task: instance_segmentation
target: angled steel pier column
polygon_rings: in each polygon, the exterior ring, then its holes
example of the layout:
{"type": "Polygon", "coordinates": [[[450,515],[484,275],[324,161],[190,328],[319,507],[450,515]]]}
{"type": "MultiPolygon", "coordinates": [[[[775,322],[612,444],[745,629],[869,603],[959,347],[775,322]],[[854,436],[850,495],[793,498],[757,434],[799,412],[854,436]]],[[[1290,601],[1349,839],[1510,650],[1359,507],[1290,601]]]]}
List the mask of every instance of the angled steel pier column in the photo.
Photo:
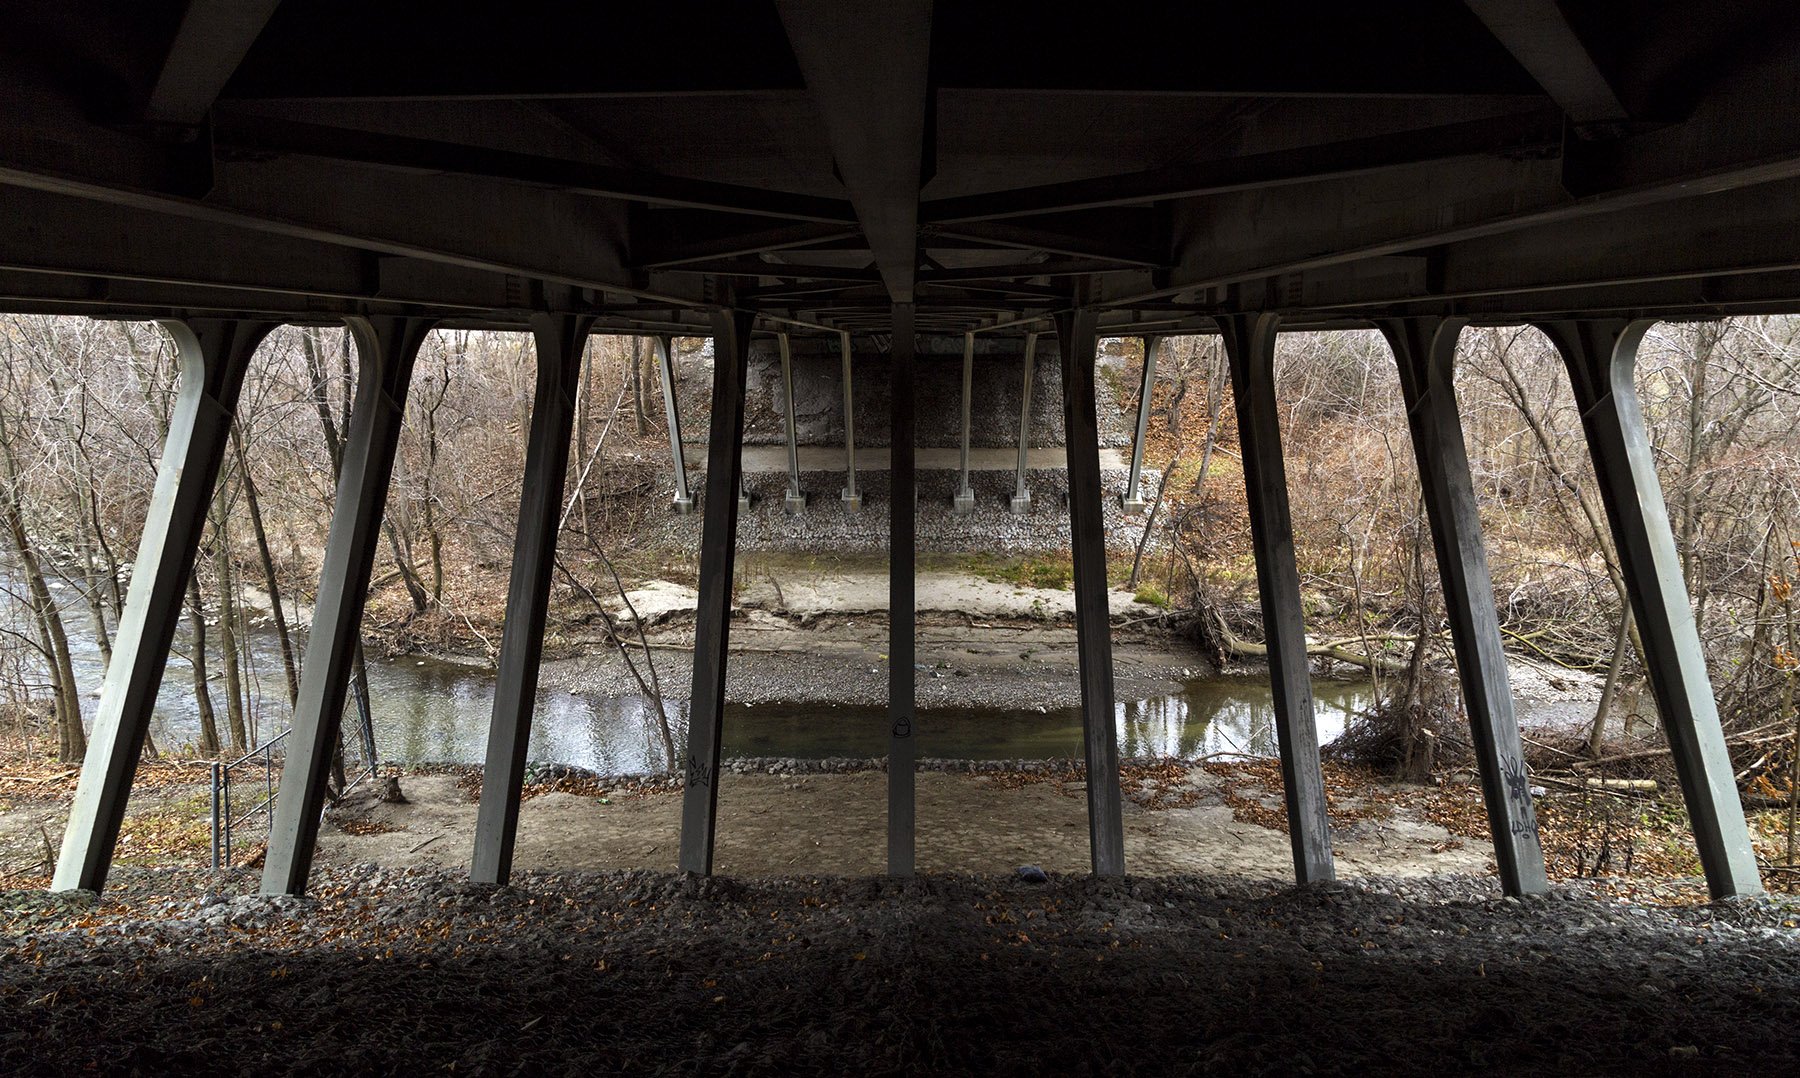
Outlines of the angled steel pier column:
{"type": "Polygon", "coordinates": [[[673,337],[656,337],[655,343],[668,427],[677,488],[673,506],[678,514],[687,515],[693,512],[694,500],[689,488],[678,402],[675,391],[673,361],[673,337]]]}
{"type": "Polygon", "coordinates": [[[974,350],[974,333],[965,333],[962,375],[960,463],[959,485],[953,499],[952,514],[959,516],[972,515],[975,505],[975,499],[970,483],[971,403],[974,350]]]}
{"type": "MultiPolygon", "coordinates": [[[[471,878],[476,883],[505,884],[510,876],[559,527],[582,357],[593,319],[585,317],[542,314],[531,318],[537,357],[536,383],[512,567],[474,842],[471,878]]],[[[662,355],[667,389],[667,351],[658,340],[662,355]]]]}
{"type": "Polygon", "coordinates": [[[1306,639],[1275,393],[1273,370],[1278,318],[1270,313],[1223,317],[1217,319],[1230,364],[1268,656],[1296,880],[1303,885],[1333,880],[1334,869],[1306,647],[1306,639]]]}
{"type": "Polygon", "coordinates": [[[1125,870],[1105,544],[1099,460],[1099,442],[1095,392],[1097,313],[1085,308],[1056,315],[1056,329],[1061,356],[1079,666],[1081,686],[1092,872],[1096,875],[1123,875],[1125,870]]]}
{"type": "Polygon", "coordinates": [[[1139,488],[1150,413],[1151,396],[1155,381],[1157,360],[1162,338],[1155,336],[1145,336],[1142,340],[1144,355],[1132,456],[1127,490],[1122,499],[1122,507],[1125,512],[1136,515],[1145,512],[1150,505],[1141,498],[1139,488]]]}
{"type": "Polygon", "coordinates": [[[850,331],[840,331],[840,346],[842,361],[842,386],[844,411],[846,484],[840,492],[840,499],[847,513],[861,512],[863,499],[856,481],[853,377],[851,339],[850,331]]]}
{"type": "Polygon", "coordinates": [[[51,889],[98,891],[104,886],[198,548],[249,360],[272,326],[262,323],[197,319],[162,323],[175,341],[180,369],[178,392],[121,619],[51,889]]]}
{"type": "Polygon", "coordinates": [[[432,322],[426,319],[386,317],[347,320],[358,347],[359,369],[317,599],[270,836],[261,888],[264,894],[299,895],[306,886],[323,808],[331,757],[337,743],[348,678],[356,648],[414,361],[432,322]]]}
{"type": "Polygon", "coordinates": [[[895,303],[892,308],[893,335],[890,359],[891,399],[891,473],[889,607],[889,720],[887,870],[890,876],[912,876],[915,868],[915,600],[915,523],[916,515],[914,337],[915,305],[895,303]]]}
{"type": "Polygon", "coordinates": [[[1031,511],[1031,497],[1027,482],[1027,470],[1031,412],[1032,389],[1035,361],[1035,352],[1038,333],[1032,332],[1026,334],[1023,357],[1022,390],[1015,490],[1009,504],[1010,512],[1014,515],[1025,515],[1031,511]]]}
{"type": "Polygon", "coordinates": [[[1652,322],[1584,319],[1539,324],[1563,356],[1569,372],[1644,650],[1648,675],[1661,715],[1710,890],[1714,898],[1760,894],[1762,885],[1665,504],[1656,472],[1634,379],[1637,350],[1652,322]]]}
{"type": "Polygon", "coordinates": [[[800,485],[800,474],[797,441],[797,421],[794,409],[793,385],[789,336],[785,333],[778,333],[777,337],[781,364],[785,412],[785,431],[788,466],[788,484],[784,500],[784,509],[790,516],[805,513],[806,499],[800,485]]]}
{"type": "Polygon", "coordinates": [[[1454,386],[1455,347],[1464,321],[1422,318],[1380,322],[1398,364],[1425,505],[1430,521],[1463,695],[1468,711],[1500,878],[1507,894],[1542,894],[1548,885],[1490,577],[1454,386]]]}
{"type": "Polygon", "coordinates": [[[711,875],[716,831],[717,791],[740,484],[749,338],[754,315],[722,308],[714,312],[714,380],[702,528],[699,592],[696,619],[679,859],[679,871],[711,875]]]}

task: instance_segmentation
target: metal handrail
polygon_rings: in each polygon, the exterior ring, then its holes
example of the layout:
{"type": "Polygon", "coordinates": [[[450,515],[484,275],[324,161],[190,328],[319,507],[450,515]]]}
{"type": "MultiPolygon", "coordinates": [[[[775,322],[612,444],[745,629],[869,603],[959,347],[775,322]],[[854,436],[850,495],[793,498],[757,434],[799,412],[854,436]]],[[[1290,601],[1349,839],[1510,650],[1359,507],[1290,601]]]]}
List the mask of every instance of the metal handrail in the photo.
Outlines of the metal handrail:
{"type": "MultiPolygon", "coordinates": [[[[229,763],[218,762],[212,763],[212,839],[211,864],[214,871],[231,863],[231,830],[259,812],[267,811],[276,798],[273,780],[273,747],[292,733],[291,727],[229,763]],[[260,755],[263,759],[265,775],[265,798],[234,820],[230,814],[230,772],[260,755]]],[[[272,812],[268,812],[272,829],[272,812]]]]}
{"type": "MultiPolygon", "coordinates": [[[[228,763],[216,762],[211,765],[212,777],[211,811],[212,821],[211,867],[215,872],[231,864],[231,831],[259,812],[266,812],[272,833],[273,813],[271,807],[277,797],[273,781],[273,748],[293,732],[290,728],[228,763]],[[235,819],[230,816],[230,772],[260,755],[263,759],[265,775],[265,798],[235,819]]],[[[365,767],[331,799],[335,805],[362,781],[376,775],[378,766],[367,686],[361,677],[353,677],[350,686],[357,706],[359,735],[364,749],[365,767]]]]}

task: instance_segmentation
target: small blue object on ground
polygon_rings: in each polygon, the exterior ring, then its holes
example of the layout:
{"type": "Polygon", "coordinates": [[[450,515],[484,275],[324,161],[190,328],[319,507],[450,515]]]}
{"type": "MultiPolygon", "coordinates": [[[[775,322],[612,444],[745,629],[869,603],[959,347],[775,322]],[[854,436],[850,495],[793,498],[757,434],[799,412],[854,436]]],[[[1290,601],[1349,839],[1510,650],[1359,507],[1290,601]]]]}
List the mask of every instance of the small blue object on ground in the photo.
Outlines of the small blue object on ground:
{"type": "Polygon", "coordinates": [[[1020,880],[1030,883],[1043,883],[1048,881],[1047,875],[1043,869],[1035,865],[1021,865],[1015,871],[1020,880]]]}

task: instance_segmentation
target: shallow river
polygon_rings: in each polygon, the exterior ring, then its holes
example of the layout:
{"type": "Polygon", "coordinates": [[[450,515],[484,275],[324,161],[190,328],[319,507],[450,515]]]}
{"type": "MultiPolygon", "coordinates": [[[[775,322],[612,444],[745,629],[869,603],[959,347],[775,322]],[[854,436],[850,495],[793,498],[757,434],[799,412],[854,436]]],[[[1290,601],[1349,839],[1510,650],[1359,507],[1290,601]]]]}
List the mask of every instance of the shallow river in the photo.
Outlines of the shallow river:
{"type": "MultiPolygon", "coordinates": [[[[450,665],[428,662],[405,669],[391,666],[371,671],[377,738],[383,755],[402,760],[478,761],[482,755],[493,692],[492,677],[450,665]]],[[[1213,677],[1188,681],[1181,692],[1117,705],[1120,752],[1127,756],[1177,755],[1189,758],[1222,750],[1272,756],[1276,751],[1270,694],[1264,678],[1213,677]]],[[[593,697],[543,691],[540,695],[530,748],[533,760],[573,764],[604,773],[644,771],[660,766],[663,756],[654,712],[642,697],[593,697]]],[[[882,706],[730,705],[726,709],[723,751],[727,757],[877,757],[886,755],[888,723],[882,706]]],[[[1082,732],[1079,709],[1052,709],[1042,712],[984,708],[921,709],[916,727],[920,756],[967,759],[1081,758],[1082,732]]],[[[1320,681],[1315,686],[1321,740],[1340,735],[1349,712],[1370,704],[1369,685],[1320,681]]],[[[668,705],[678,744],[684,735],[686,702],[668,705]]]]}
{"type": "MultiPolygon", "coordinates": [[[[369,663],[372,709],[378,749],[384,759],[406,762],[481,762],[495,687],[491,671],[429,660],[403,659],[369,663]]],[[[1178,693],[1117,704],[1120,752],[1127,756],[1175,755],[1189,758],[1213,752],[1276,753],[1271,697],[1265,678],[1220,676],[1192,680],[1178,693]]],[[[545,690],[539,696],[530,747],[532,761],[575,765],[606,774],[660,770],[664,762],[654,711],[641,696],[580,696],[545,690]]],[[[723,751],[727,757],[875,757],[885,755],[887,723],[881,707],[811,705],[727,706],[723,751]]],[[[922,710],[918,717],[919,755],[926,757],[993,759],[1081,758],[1081,720],[1077,708],[1030,711],[958,708],[922,710]]],[[[166,674],[152,730],[159,747],[183,746],[198,740],[198,720],[184,624],[166,674]]],[[[266,630],[253,633],[251,672],[253,741],[265,740],[285,727],[287,710],[276,638],[266,630]]],[[[1372,701],[1368,684],[1321,681],[1314,683],[1321,742],[1340,735],[1348,715],[1372,701]]],[[[88,716],[93,716],[103,671],[85,610],[72,602],[65,615],[88,716]]],[[[214,702],[224,734],[223,686],[217,654],[212,661],[214,702]]],[[[685,736],[686,702],[668,704],[678,746],[685,736]]]]}

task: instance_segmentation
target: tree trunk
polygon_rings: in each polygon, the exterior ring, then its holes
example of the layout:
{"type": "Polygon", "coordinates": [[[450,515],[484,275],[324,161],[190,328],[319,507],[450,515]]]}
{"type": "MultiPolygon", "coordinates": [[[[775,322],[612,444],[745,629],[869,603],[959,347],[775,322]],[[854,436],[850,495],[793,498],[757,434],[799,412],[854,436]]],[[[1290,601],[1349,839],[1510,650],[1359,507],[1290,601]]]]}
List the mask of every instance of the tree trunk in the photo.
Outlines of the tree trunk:
{"type": "Polygon", "coordinates": [[[248,738],[244,689],[240,674],[236,619],[236,573],[232,561],[228,524],[228,506],[223,486],[221,486],[214,523],[216,560],[220,601],[220,638],[226,694],[228,732],[233,756],[242,755],[248,748],[248,738]]]}
{"type": "Polygon", "coordinates": [[[1193,493],[1196,503],[1202,501],[1215,448],[1220,421],[1222,406],[1228,375],[1222,356],[1222,349],[1214,343],[1207,383],[1207,404],[1208,426],[1203,442],[1202,458],[1199,472],[1194,484],[1193,493]]]}
{"type": "Polygon", "coordinates": [[[1721,327],[1717,324],[1700,323],[1692,326],[1693,346],[1687,373],[1689,394],[1684,435],[1684,456],[1681,475],[1672,485],[1678,554],[1686,573],[1690,603],[1702,608],[1703,574],[1696,571],[1695,559],[1700,519],[1705,507],[1704,492],[1700,490],[1701,477],[1709,456],[1706,431],[1707,423],[1708,378],[1712,357],[1721,336],[1721,327]]]}
{"type": "MultiPolygon", "coordinates": [[[[307,327],[301,334],[302,353],[307,367],[313,402],[335,478],[341,470],[341,440],[330,396],[331,379],[325,368],[321,345],[315,328],[307,327]]],[[[347,354],[344,362],[347,368],[348,363],[347,354]]]]}
{"type": "Polygon", "coordinates": [[[106,537],[99,510],[98,498],[90,487],[88,505],[88,513],[93,536],[102,559],[107,596],[115,617],[121,616],[124,606],[124,595],[120,580],[121,570],[117,557],[106,537]]]}
{"type": "Polygon", "coordinates": [[[1633,629],[1634,617],[1632,610],[1628,605],[1624,611],[1615,643],[1602,693],[1591,726],[1588,743],[1589,753],[1597,758],[1601,753],[1606,722],[1617,693],[1633,629]]]}
{"type": "Polygon", "coordinates": [[[281,590],[266,533],[255,483],[250,471],[242,439],[234,425],[232,436],[250,519],[267,590],[282,656],[285,679],[290,706],[297,702],[298,682],[298,666],[294,647],[284,611],[281,590]]]}
{"type": "Polygon", "coordinates": [[[221,745],[208,683],[206,652],[206,633],[204,607],[197,571],[189,577],[188,600],[192,628],[190,661],[192,667],[200,729],[199,749],[203,756],[218,758],[221,754],[221,745]]]}
{"type": "Polygon", "coordinates": [[[428,501],[426,512],[426,523],[432,572],[432,598],[435,603],[442,604],[444,583],[444,567],[442,549],[442,534],[428,501]]]}
{"type": "Polygon", "coordinates": [[[430,598],[411,562],[410,551],[406,549],[398,530],[391,521],[384,521],[384,529],[387,535],[394,562],[409,596],[415,614],[422,614],[428,609],[430,598]]]}
{"type": "Polygon", "coordinates": [[[63,720],[65,700],[59,674],[53,657],[55,653],[49,624],[43,615],[43,607],[34,596],[30,608],[31,623],[36,633],[35,645],[40,654],[50,661],[53,723],[58,735],[58,762],[69,762],[65,757],[67,750],[67,729],[63,720]]]}
{"type": "MultiPolygon", "coordinates": [[[[104,607],[105,594],[92,538],[86,528],[78,528],[83,567],[83,594],[94,626],[96,643],[101,655],[103,668],[110,667],[113,653],[112,643],[104,607]]],[[[84,518],[85,514],[79,512],[81,506],[77,504],[78,518],[84,518]]]]}
{"type": "MultiPolygon", "coordinates": [[[[597,348],[591,345],[584,350],[575,406],[576,461],[586,461],[588,452],[588,430],[590,422],[590,405],[589,400],[592,388],[594,364],[597,348]]],[[[576,493],[584,535],[592,535],[592,522],[584,484],[578,485],[576,493]]]]}
{"type": "Polygon", "coordinates": [[[25,578],[35,618],[39,624],[48,649],[58,741],[58,760],[63,763],[79,763],[86,755],[86,739],[77,687],[65,628],[25,525],[22,507],[17,496],[18,470],[9,431],[0,425],[0,454],[5,464],[5,485],[0,490],[0,514],[25,578]]]}
{"type": "Polygon", "coordinates": [[[1795,861],[1796,822],[1800,820],[1800,715],[1793,712],[1795,670],[1793,665],[1796,648],[1800,648],[1800,641],[1796,641],[1796,628],[1791,591],[1784,589],[1782,599],[1788,661],[1783,672],[1780,716],[1793,716],[1793,735],[1790,741],[1789,784],[1786,824],[1786,861],[1791,866],[1795,861]]]}
{"type": "Polygon", "coordinates": [[[1139,539],[1127,585],[1127,589],[1135,592],[1138,586],[1144,554],[1155,525],[1158,513],[1163,502],[1168,483],[1176,468],[1180,459],[1182,448],[1178,442],[1175,452],[1165,468],[1160,478],[1157,492],[1149,511],[1143,533],[1139,539]]]}
{"type": "Polygon", "coordinates": [[[9,531],[24,574],[36,617],[49,650],[55,720],[58,738],[58,761],[64,763],[80,763],[86,754],[86,738],[82,720],[79,691],[76,685],[65,627],[38,560],[23,529],[16,507],[8,505],[9,531]]]}
{"type": "Polygon", "coordinates": [[[1189,387],[1188,378],[1184,375],[1176,380],[1169,397],[1167,407],[1167,428],[1171,437],[1179,440],[1185,399],[1189,387]]]}
{"type": "Polygon", "coordinates": [[[438,603],[442,603],[444,578],[442,551],[442,537],[436,510],[435,478],[440,449],[437,413],[447,395],[450,376],[446,365],[438,395],[423,412],[426,440],[427,457],[423,486],[423,522],[428,544],[432,578],[431,599],[438,603]]]}
{"type": "Polygon", "coordinates": [[[1410,584],[1416,588],[1417,603],[1416,608],[1419,628],[1406,674],[1406,699],[1411,706],[1420,707],[1424,705],[1424,673],[1427,648],[1431,635],[1429,629],[1431,619],[1428,608],[1429,600],[1424,568],[1425,527],[1422,493],[1415,518],[1416,525],[1412,531],[1410,584]]]}
{"type": "Polygon", "coordinates": [[[634,431],[640,437],[644,436],[648,430],[645,402],[644,383],[642,376],[643,356],[646,339],[642,337],[633,337],[632,341],[629,360],[630,366],[631,392],[634,410],[634,431]]]}

